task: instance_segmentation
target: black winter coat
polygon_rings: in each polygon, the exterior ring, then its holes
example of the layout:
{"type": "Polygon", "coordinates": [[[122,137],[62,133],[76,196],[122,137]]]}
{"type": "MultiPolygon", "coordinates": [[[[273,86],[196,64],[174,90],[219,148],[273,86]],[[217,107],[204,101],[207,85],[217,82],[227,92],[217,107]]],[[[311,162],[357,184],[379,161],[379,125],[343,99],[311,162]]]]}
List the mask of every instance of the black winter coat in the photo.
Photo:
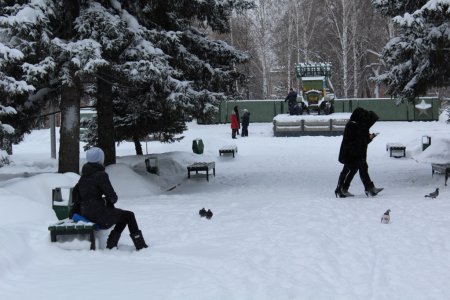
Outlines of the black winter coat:
{"type": "Polygon", "coordinates": [[[339,162],[354,167],[356,167],[366,160],[367,156],[367,149],[368,145],[371,141],[369,130],[372,125],[378,120],[378,116],[372,111],[368,111],[359,107],[358,106],[352,114],[350,119],[345,128],[342,142],[339,154],[339,162]]]}
{"type": "Polygon", "coordinates": [[[285,99],[285,102],[288,101],[288,104],[293,104],[297,102],[297,96],[298,96],[297,92],[293,91],[290,91],[285,99]]]}
{"type": "Polygon", "coordinates": [[[242,126],[244,127],[249,126],[250,111],[249,113],[248,111],[244,113],[242,119],[242,126]]]}
{"type": "Polygon", "coordinates": [[[114,207],[114,203],[116,203],[118,198],[112,186],[104,167],[100,164],[96,163],[86,163],[82,169],[82,174],[78,183],[79,187],[80,206],[81,214],[89,220],[99,225],[103,229],[109,228],[113,225],[117,223],[123,211],[114,207]]]}

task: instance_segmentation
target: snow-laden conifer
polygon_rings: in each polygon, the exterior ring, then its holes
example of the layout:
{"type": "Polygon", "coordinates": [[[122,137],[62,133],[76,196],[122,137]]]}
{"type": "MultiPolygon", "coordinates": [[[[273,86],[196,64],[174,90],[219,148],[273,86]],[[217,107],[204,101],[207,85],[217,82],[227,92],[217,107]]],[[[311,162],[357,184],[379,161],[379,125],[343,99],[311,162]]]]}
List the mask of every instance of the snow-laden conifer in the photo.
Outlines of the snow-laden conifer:
{"type": "Polygon", "coordinates": [[[430,87],[448,85],[450,76],[450,28],[448,20],[450,19],[450,1],[446,0],[397,1],[373,0],[374,7],[383,14],[393,18],[398,30],[397,36],[390,40],[383,49],[382,56],[388,67],[388,71],[375,79],[379,82],[387,84],[387,93],[397,97],[398,101],[412,101],[415,97],[425,94],[430,87]]]}

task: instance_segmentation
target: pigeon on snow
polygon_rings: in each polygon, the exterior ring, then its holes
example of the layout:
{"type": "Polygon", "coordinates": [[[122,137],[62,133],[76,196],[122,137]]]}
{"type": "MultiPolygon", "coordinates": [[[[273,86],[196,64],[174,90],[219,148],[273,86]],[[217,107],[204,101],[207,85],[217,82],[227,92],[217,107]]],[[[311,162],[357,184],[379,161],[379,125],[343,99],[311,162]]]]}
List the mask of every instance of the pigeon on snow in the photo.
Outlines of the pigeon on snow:
{"type": "Polygon", "coordinates": [[[425,197],[429,197],[433,199],[437,197],[439,194],[439,188],[435,188],[437,189],[433,192],[427,195],[425,195],[425,197]]]}
{"type": "Polygon", "coordinates": [[[199,212],[200,217],[205,217],[207,212],[206,212],[205,208],[202,208],[199,212]]]}
{"type": "Polygon", "coordinates": [[[381,219],[381,223],[386,224],[388,224],[390,221],[390,209],[389,209],[382,215],[381,219]]]}
{"type": "Polygon", "coordinates": [[[205,217],[206,216],[207,219],[211,219],[213,215],[212,211],[209,209],[208,208],[208,212],[207,210],[205,217]]]}

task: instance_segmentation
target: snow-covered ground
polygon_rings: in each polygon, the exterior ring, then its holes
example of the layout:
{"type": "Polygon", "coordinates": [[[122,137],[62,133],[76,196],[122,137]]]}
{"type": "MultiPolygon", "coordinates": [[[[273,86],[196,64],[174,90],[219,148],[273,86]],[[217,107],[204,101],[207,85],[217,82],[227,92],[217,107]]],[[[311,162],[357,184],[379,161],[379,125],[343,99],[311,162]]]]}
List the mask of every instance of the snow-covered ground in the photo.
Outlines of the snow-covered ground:
{"type": "MultiPolygon", "coordinates": [[[[334,191],[342,165],[336,161],[342,137],[273,137],[271,124],[250,124],[249,137],[232,140],[229,125],[198,125],[191,123],[183,141],[171,144],[143,143],[143,148],[159,157],[160,177],[145,172],[144,157],[135,157],[132,143],[122,143],[117,147],[118,163],[106,169],[120,198],[117,207],[133,210],[150,248],[135,252],[126,229],[119,243],[119,249],[90,251],[88,241],[81,238],[51,244],[47,227],[57,219],[51,208],[51,188],[75,185],[78,174],[56,174],[57,161],[50,159],[49,130],[34,131],[19,145],[15,146],[11,165],[0,169],[0,300],[55,299],[259,299],[450,299],[450,192],[442,175],[431,176],[430,161],[450,162],[450,126],[442,122],[378,122],[371,131],[381,133],[369,146],[368,158],[370,174],[377,187],[386,188],[375,198],[366,198],[360,179],[356,176],[350,190],[356,197],[343,199],[335,198],[334,191]],[[216,161],[216,175],[207,182],[203,174],[187,179],[186,165],[197,161],[216,161]],[[390,158],[385,145],[390,142],[403,143],[407,148],[407,158],[390,158]],[[237,156],[218,156],[220,147],[234,143],[239,147],[237,156]],[[192,142],[196,138],[202,138],[206,152],[200,156],[191,152],[192,142]],[[211,220],[199,217],[198,212],[202,207],[209,208],[215,213],[211,220]],[[391,208],[391,224],[380,224],[381,214],[391,208]],[[432,145],[422,153],[422,138],[425,134],[432,137],[432,145]],[[437,187],[441,189],[439,197],[433,200],[423,197],[437,187]]],[[[106,236],[99,232],[99,247],[106,236]]]]}

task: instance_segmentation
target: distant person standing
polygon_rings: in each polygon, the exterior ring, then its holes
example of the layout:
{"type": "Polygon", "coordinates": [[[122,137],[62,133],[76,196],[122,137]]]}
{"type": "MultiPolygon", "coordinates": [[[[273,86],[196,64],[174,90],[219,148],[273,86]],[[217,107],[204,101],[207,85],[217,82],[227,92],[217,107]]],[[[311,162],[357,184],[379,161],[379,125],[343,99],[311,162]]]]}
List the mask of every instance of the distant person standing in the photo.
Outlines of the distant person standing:
{"type": "Polygon", "coordinates": [[[235,106],[231,114],[230,121],[231,121],[232,137],[234,139],[236,139],[236,135],[238,131],[240,126],[237,112],[238,108],[238,106],[235,106]]]}
{"type": "Polygon", "coordinates": [[[295,92],[293,88],[290,88],[290,90],[288,94],[285,99],[285,102],[288,101],[289,113],[291,115],[299,115],[300,113],[300,108],[297,102],[297,96],[298,96],[297,92],[295,92]]]}
{"type": "Polygon", "coordinates": [[[237,129],[236,133],[237,135],[241,134],[239,132],[241,121],[240,122],[240,117],[239,113],[238,106],[235,106],[234,109],[235,113],[236,113],[238,125],[238,129],[237,129]]]}
{"type": "Polygon", "coordinates": [[[250,113],[247,109],[243,109],[244,115],[243,113],[242,122],[242,137],[248,137],[248,129],[249,123],[250,113]]]}

